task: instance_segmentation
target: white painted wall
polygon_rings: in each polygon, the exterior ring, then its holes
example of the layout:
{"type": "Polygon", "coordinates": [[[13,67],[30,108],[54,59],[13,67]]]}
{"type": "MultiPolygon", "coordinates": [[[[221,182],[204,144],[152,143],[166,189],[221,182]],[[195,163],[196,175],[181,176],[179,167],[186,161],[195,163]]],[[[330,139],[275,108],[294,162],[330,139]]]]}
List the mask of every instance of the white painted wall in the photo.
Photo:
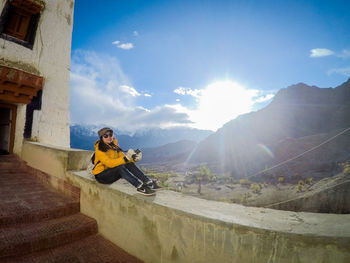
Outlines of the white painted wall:
{"type": "MultiPolygon", "coordinates": [[[[33,138],[42,143],[66,147],[70,147],[69,118],[69,93],[71,42],[73,22],[74,0],[44,0],[45,6],[42,11],[37,30],[34,45],[32,50],[16,43],[0,38],[0,65],[12,67],[34,74],[38,74],[44,77],[44,82],[42,98],[42,110],[34,112],[32,135],[33,138]]],[[[19,107],[17,118],[18,119],[15,143],[14,148],[18,151],[22,146],[25,115],[25,111],[19,107]]],[[[0,12],[1,12],[7,0],[0,0],[0,12]]]]}
{"type": "Polygon", "coordinates": [[[15,138],[13,152],[18,155],[21,156],[23,140],[23,135],[25,123],[26,105],[22,104],[17,106],[16,128],[15,134],[15,138]]]}

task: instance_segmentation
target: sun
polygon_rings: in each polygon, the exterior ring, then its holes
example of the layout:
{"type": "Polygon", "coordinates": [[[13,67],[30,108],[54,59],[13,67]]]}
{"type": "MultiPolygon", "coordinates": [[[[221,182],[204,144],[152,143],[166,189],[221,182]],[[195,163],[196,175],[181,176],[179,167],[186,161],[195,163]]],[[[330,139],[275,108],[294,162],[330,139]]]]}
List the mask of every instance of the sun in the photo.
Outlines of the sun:
{"type": "Polygon", "coordinates": [[[254,103],[254,99],[258,94],[258,90],[248,89],[236,82],[229,80],[219,81],[207,85],[205,89],[201,91],[200,95],[198,98],[198,108],[191,113],[191,120],[193,121],[195,128],[216,130],[229,121],[236,118],[239,115],[252,111],[254,103]]]}

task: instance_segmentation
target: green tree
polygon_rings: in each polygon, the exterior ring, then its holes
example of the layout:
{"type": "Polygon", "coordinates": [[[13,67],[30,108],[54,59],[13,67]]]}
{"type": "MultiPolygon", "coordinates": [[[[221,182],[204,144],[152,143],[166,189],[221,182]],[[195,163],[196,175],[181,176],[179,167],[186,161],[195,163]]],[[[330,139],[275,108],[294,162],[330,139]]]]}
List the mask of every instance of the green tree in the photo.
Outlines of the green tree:
{"type": "Polygon", "coordinates": [[[202,165],[199,169],[199,173],[196,177],[196,180],[198,184],[198,188],[197,193],[200,194],[201,194],[201,187],[202,183],[210,181],[209,180],[211,175],[211,171],[210,170],[206,165],[202,165]]]}

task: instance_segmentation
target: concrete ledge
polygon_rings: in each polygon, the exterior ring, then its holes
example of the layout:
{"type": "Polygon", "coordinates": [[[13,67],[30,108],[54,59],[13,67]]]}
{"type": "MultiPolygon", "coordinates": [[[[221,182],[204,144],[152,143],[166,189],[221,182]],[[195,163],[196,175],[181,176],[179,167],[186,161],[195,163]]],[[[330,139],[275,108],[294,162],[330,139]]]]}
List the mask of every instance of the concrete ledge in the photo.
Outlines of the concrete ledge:
{"type": "Polygon", "coordinates": [[[160,190],[155,197],[145,197],[137,194],[134,188],[121,180],[109,186],[100,184],[89,177],[86,171],[68,171],[67,176],[68,180],[81,189],[81,211],[85,214],[96,219],[101,234],[131,254],[148,263],[165,262],[290,262],[350,262],[350,215],[327,214],[281,211],[264,208],[245,207],[240,205],[205,200],[166,190],[160,190]]]}
{"type": "Polygon", "coordinates": [[[54,146],[35,142],[25,141],[23,144],[21,157],[26,163],[32,167],[54,176],[65,179],[65,174],[66,170],[85,170],[87,166],[89,158],[92,152],[84,150],[61,147],[54,146]]]}

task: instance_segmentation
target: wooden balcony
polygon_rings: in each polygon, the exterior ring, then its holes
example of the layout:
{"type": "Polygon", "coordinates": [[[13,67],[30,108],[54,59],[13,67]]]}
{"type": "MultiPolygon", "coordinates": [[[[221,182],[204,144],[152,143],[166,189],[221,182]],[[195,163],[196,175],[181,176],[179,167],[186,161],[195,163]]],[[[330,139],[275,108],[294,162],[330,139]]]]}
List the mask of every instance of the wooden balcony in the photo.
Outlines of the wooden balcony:
{"type": "Polygon", "coordinates": [[[0,66],[0,101],[11,103],[18,103],[29,104],[33,97],[37,95],[38,91],[42,89],[44,80],[43,77],[38,76],[16,69],[3,66],[0,66]]]}

